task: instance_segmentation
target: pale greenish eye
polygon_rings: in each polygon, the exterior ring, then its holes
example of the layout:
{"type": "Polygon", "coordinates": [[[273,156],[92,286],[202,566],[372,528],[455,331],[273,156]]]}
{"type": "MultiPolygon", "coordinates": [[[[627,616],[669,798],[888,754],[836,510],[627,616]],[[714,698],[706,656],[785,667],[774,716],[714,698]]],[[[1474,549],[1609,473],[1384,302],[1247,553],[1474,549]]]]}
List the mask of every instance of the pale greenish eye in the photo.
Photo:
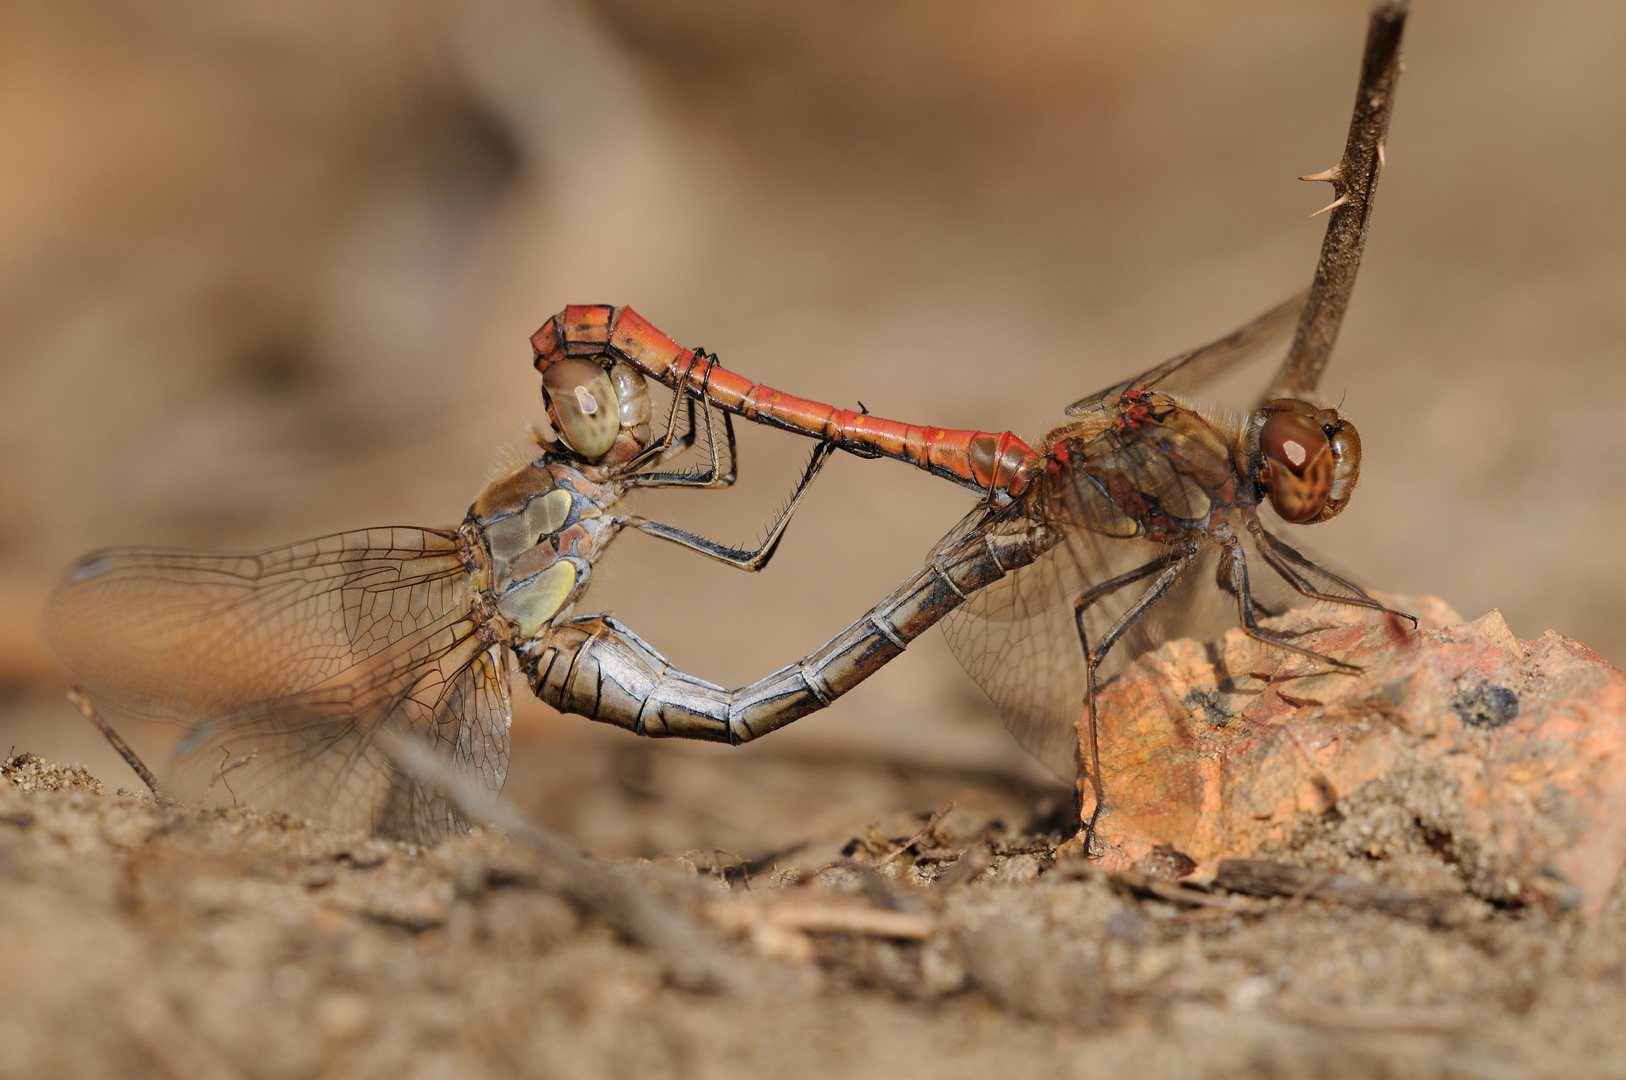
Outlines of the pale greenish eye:
{"type": "Polygon", "coordinates": [[[596,362],[571,357],[551,365],[543,374],[543,388],[551,420],[566,445],[589,460],[600,458],[611,449],[620,430],[619,408],[615,388],[607,372],[596,362]]]}

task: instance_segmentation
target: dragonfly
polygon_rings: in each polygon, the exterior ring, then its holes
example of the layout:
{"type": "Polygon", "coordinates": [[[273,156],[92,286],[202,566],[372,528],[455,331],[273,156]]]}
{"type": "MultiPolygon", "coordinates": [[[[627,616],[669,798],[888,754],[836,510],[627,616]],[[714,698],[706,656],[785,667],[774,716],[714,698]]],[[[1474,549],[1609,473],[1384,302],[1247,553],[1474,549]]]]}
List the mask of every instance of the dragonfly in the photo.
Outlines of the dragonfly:
{"type": "Polygon", "coordinates": [[[709,463],[688,471],[668,467],[698,439],[694,396],[675,395],[661,436],[644,376],[627,366],[579,361],[556,364],[542,381],[548,430],[533,429],[538,454],[486,485],[457,528],[384,527],[343,532],[247,556],[115,549],[86,556],[67,570],[46,608],[44,636],[90,701],[119,715],[181,724],[185,732],[174,753],[179,790],[193,797],[233,798],[410,840],[431,842],[465,827],[444,795],[399,771],[377,740],[386,727],[420,737],[457,773],[495,794],[503,787],[509,762],[510,678],[516,668],[533,673],[540,657],[552,667],[585,637],[648,649],[611,618],[573,613],[598,560],[621,530],[634,529],[752,572],[768,565],[797,506],[834,447],[821,443],[759,547],[735,548],[619,510],[625,493],[648,487],[727,488],[737,477],[733,420],[725,413],[721,450],[709,407],[703,414],[709,463]]]}
{"type": "MultiPolygon", "coordinates": [[[[1269,645],[1345,671],[1350,665],[1305,649],[1258,624],[1273,608],[1257,596],[1248,549],[1299,597],[1361,607],[1406,619],[1270,532],[1261,515],[1268,509],[1289,523],[1319,523],[1343,511],[1360,475],[1360,436],[1337,409],[1274,393],[1239,422],[1208,414],[1176,395],[1230,369],[1282,332],[1304,300],[1296,297],[1226,337],[1076,402],[1036,450],[1009,432],[954,431],[903,424],[778,393],[723,368],[710,353],[680,347],[627,307],[569,306],[532,337],[550,429],[537,435],[540,455],[487,485],[457,528],[382,527],[326,536],[251,556],[125,550],[96,553],[71,566],[50,600],[43,631],[59,658],[92,698],[128,715],[180,723],[186,730],[176,757],[214,783],[250,779],[257,800],[411,839],[432,840],[463,827],[445,796],[399,771],[378,743],[383,730],[420,736],[454,769],[497,793],[507,774],[512,672],[547,704],[641,734],[744,743],[830,705],[943,620],[955,654],[992,697],[1017,738],[1061,774],[1088,768],[1098,816],[1103,802],[1095,692],[1106,659],[1133,655],[1159,611],[1178,629],[1203,593],[1228,597],[1245,632],[1269,645]],[[864,457],[895,457],[980,492],[979,504],[932,550],[923,568],[818,650],[746,687],[731,691],[678,670],[613,616],[575,614],[597,558],[629,527],[750,571],[766,565],[807,488],[835,448],[864,457]],[[821,440],[790,499],[758,549],[733,548],[618,510],[623,495],[641,486],[725,487],[735,479],[734,414],[821,440]],[[690,472],[666,468],[696,441],[696,404],[704,414],[710,466],[690,472]],[[654,439],[648,377],[675,389],[664,434],[654,439]],[[1089,762],[1081,761],[1075,721],[1081,701],[1088,721],[1089,762]],[[729,464],[723,467],[711,411],[722,409],[729,464]]],[[[1325,360],[1359,262],[1397,68],[1402,5],[1375,9],[1345,160],[1320,175],[1339,191],[1310,304],[1328,303],[1315,369],[1325,360]]]]}
{"type": "MultiPolygon", "coordinates": [[[[626,306],[574,305],[548,320],[531,339],[539,372],[584,355],[624,364],[727,413],[819,439],[859,456],[896,458],[980,492],[979,504],[932,550],[923,569],[824,647],[784,670],[786,693],[778,700],[719,692],[689,704],[719,724],[771,727],[825,705],[902,651],[915,636],[941,620],[955,656],[990,696],[1018,740],[1061,776],[1087,774],[1093,805],[1082,834],[1088,852],[1103,805],[1096,692],[1101,681],[1163,636],[1198,630],[1218,608],[1230,607],[1244,632],[1267,646],[1333,671],[1355,672],[1353,665],[1302,647],[1258,620],[1291,602],[1324,602],[1380,612],[1396,626],[1415,617],[1392,610],[1266,527],[1270,516],[1298,526],[1330,520],[1345,509],[1360,477],[1361,443],[1354,424],[1337,410],[1308,400],[1328,359],[1354,286],[1385,154],[1407,4],[1381,1],[1372,7],[1344,155],[1334,167],[1299,179],[1332,184],[1336,194],[1311,287],[1221,338],[1074,402],[1036,450],[1010,432],[950,430],[900,423],[788,395],[728,371],[701,350],[686,350],[626,306]],[[1296,326],[1292,348],[1258,405],[1238,419],[1207,411],[1182,396],[1240,365],[1296,326]],[[1270,573],[1254,574],[1249,551],[1270,573]]],[[[676,678],[661,658],[583,648],[576,654],[558,699],[591,716],[609,685],[622,711],[659,677],[676,678]]]]}
{"type": "MultiPolygon", "coordinates": [[[[1238,599],[1245,629],[1274,645],[1315,656],[1259,627],[1239,531],[1254,539],[1265,562],[1306,595],[1388,610],[1264,531],[1257,510],[1266,500],[1290,520],[1324,520],[1342,509],[1358,476],[1359,438],[1337,411],[1273,400],[1237,431],[1220,426],[1156,388],[1227,369],[1276,331],[1294,300],[1234,334],[1073,405],[1076,419],[1047,436],[1042,455],[1012,435],[919,428],[823,406],[819,424],[781,424],[820,440],[790,499],[757,549],[735,549],[616,509],[628,490],[655,486],[726,487],[736,477],[731,374],[705,351],[677,349],[659,371],[676,387],[663,436],[652,438],[646,352],[613,344],[611,334],[569,334],[540,367],[549,431],[537,433],[540,455],[487,485],[456,530],[391,527],[338,534],[250,556],[112,550],[87,557],[69,569],[47,609],[46,638],[90,697],[126,715],[181,723],[187,731],[175,754],[197,785],[236,778],[233,797],[430,842],[463,827],[443,795],[398,771],[375,738],[386,727],[421,736],[456,770],[498,792],[507,774],[511,673],[551,706],[644,735],[743,744],[829,706],[946,618],[955,652],[993,697],[1018,740],[1060,773],[1078,772],[1074,719],[1104,657],[1210,551],[1224,552],[1218,584],[1238,599]],[[751,571],[766,566],[807,488],[834,450],[904,458],[982,492],[978,505],[901,586],[819,649],[746,687],[730,690],[679,670],[611,615],[574,613],[598,557],[628,527],[751,571]],[[1156,578],[1092,645],[1086,621],[1129,585],[1156,578]],[[710,465],[691,474],[663,468],[697,441],[696,405],[704,414],[710,465]],[[1154,553],[1138,567],[1101,576],[1136,541],[1154,553]],[[726,468],[710,414],[722,406],[726,468]],[[1317,591],[1312,575],[1342,591],[1317,591]]],[[[629,309],[603,309],[598,326],[620,325],[629,309]]]]}
{"type": "MultiPolygon", "coordinates": [[[[1181,395],[1219,378],[1288,336],[1306,302],[1307,291],[1271,308],[1233,332],[1072,403],[1068,421],[1047,434],[1037,450],[1012,433],[928,428],[831,407],[764,387],[722,367],[712,355],[683,348],[628,307],[573,305],[546,322],[532,339],[535,364],[545,379],[555,365],[588,355],[625,365],[732,414],[816,438],[854,454],[901,460],[980,492],[980,503],[931,553],[923,570],[825,647],[792,667],[822,706],[893,657],[928,626],[943,619],[951,650],[991,698],[1017,741],[1060,776],[1087,778],[1093,799],[1087,835],[1103,807],[1097,689],[1114,670],[1164,639],[1216,624],[1216,596],[1250,638],[1333,671],[1356,672],[1356,667],[1297,644],[1259,622],[1292,602],[1317,601],[1363,608],[1393,619],[1416,620],[1383,604],[1350,580],[1311,559],[1267,526],[1266,512],[1294,526],[1326,522],[1346,509],[1360,476],[1361,444],[1356,427],[1336,409],[1289,396],[1268,396],[1247,416],[1233,419],[1201,408],[1181,395]],[[1249,552],[1271,575],[1257,575],[1249,552]]],[[[635,696],[657,670],[672,678],[665,661],[583,649],[558,701],[590,717],[604,685],[635,696]]],[[[806,714],[807,692],[769,704],[718,697],[703,702],[720,722],[750,709],[752,729],[806,714]]]]}

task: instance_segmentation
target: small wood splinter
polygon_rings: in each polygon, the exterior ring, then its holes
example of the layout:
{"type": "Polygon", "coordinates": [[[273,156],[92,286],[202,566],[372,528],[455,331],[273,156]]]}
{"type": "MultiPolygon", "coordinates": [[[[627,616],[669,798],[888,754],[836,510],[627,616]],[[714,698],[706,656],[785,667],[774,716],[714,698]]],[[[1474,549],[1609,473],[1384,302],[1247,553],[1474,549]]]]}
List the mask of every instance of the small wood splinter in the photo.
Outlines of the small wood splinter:
{"type": "Polygon", "coordinates": [[[101,717],[81,688],[75,686],[67,692],[68,699],[101,733],[149,789],[158,805],[162,807],[179,807],[185,805],[167,790],[136,753],[107,721],[101,717]]]}

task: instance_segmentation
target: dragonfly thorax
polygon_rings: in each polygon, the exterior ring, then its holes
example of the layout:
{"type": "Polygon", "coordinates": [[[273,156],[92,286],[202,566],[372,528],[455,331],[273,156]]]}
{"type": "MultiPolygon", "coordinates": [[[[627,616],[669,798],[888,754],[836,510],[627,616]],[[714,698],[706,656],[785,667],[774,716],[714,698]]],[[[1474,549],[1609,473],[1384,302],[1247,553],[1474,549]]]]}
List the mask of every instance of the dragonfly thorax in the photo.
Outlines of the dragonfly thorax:
{"type": "Polygon", "coordinates": [[[1207,419],[1175,399],[1161,393],[1137,392],[1129,407],[1091,417],[1053,432],[1047,443],[1043,486],[1046,516],[1053,521],[1067,521],[1102,535],[1169,542],[1221,527],[1238,491],[1231,458],[1233,440],[1207,419]]]}
{"type": "Polygon", "coordinates": [[[510,643],[516,645],[539,634],[585,586],[593,565],[611,530],[602,508],[619,497],[619,491],[593,482],[572,466],[545,458],[519,467],[487,486],[472,506],[465,524],[481,537],[490,562],[486,590],[498,612],[511,622],[510,643]]]}

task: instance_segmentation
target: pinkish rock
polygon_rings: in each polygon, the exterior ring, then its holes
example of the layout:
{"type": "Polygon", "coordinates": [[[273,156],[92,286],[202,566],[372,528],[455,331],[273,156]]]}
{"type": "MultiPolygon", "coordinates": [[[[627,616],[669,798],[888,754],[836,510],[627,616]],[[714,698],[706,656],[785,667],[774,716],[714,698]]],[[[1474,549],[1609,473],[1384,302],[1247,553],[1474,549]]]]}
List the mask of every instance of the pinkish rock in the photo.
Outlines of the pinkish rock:
{"type": "MultiPolygon", "coordinates": [[[[1626,863],[1626,676],[1584,646],[1554,632],[1519,642],[1498,610],[1466,625],[1441,600],[1426,598],[1400,605],[1420,614],[1420,630],[1323,606],[1272,621],[1309,648],[1362,666],[1361,674],[1310,674],[1314,665],[1232,631],[1214,648],[1189,640],[1174,641],[1135,662],[1100,695],[1106,807],[1097,831],[1106,868],[1128,869],[1172,848],[1194,861],[1196,877],[1210,877],[1220,860],[1286,847],[1317,817],[1375,784],[1401,795],[1409,820],[1490,899],[1553,902],[1595,913],[1626,863]]],[[[1383,856],[1383,840],[1374,836],[1370,855],[1383,856]]]]}

